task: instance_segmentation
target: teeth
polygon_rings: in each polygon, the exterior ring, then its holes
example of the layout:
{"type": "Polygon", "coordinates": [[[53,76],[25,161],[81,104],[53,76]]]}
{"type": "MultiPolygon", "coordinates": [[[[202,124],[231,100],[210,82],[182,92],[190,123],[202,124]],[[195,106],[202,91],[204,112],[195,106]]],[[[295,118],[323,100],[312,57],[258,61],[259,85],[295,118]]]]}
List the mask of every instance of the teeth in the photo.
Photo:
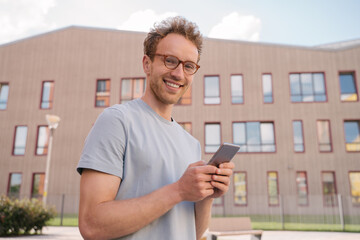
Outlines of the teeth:
{"type": "Polygon", "coordinates": [[[167,85],[175,88],[179,88],[180,86],[181,85],[173,84],[175,83],[165,82],[167,85]]]}

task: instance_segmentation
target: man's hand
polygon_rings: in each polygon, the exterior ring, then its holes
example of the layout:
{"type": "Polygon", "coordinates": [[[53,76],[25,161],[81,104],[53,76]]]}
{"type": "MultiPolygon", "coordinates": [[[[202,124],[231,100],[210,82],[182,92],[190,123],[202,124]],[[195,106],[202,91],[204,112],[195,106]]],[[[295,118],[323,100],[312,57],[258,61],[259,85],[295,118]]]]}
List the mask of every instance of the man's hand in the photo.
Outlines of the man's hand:
{"type": "Polygon", "coordinates": [[[215,174],[218,169],[214,166],[206,165],[204,161],[199,161],[189,165],[181,178],[177,182],[179,190],[179,193],[183,201],[191,201],[196,202],[201,200],[214,194],[214,187],[211,182],[213,181],[212,178],[213,174],[215,174]]]}
{"type": "Polygon", "coordinates": [[[215,173],[211,177],[211,184],[213,187],[214,193],[208,197],[215,198],[219,197],[223,195],[228,191],[229,187],[231,181],[230,178],[233,173],[233,170],[235,166],[233,162],[226,162],[228,163],[223,163],[219,165],[219,168],[217,168],[215,173]]]}
{"type": "Polygon", "coordinates": [[[199,161],[195,163],[190,164],[182,176],[177,183],[179,188],[179,193],[182,199],[186,201],[194,201],[194,202],[202,200],[206,198],[216,198],[221,196],[225,194],[228,190],[230,183],[230,178],[233,172],[232,170],[234,167],[234,163],[230,162],[221,164],[217,167],[209,165],[206,165],[204,161],[199,161]]]}
{"type": "Polygon", "coordinates": [[[201,201],[197,201],[195,204],[196,228],[197,239],[200,239],[205,231],[208,227],[211,216],[211,207],[213,202],[213,198],[219,197],[225,194],[228,190],[230,182],[230,178],[233,172],[234,163],[230,162],[231,163],[226,163],[220,164],[219,168],[215,167],[215,171],[209,175],[209,184],[211,185],[210,189],[212,189],[212,194],[208,196],[201,201]]]}

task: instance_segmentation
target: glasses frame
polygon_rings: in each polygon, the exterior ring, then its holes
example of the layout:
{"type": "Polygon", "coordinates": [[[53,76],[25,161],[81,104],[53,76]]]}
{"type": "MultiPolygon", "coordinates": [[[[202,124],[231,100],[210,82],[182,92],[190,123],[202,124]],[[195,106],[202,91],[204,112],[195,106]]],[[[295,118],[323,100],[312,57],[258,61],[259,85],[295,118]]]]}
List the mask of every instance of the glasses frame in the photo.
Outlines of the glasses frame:
{"type": "Polygon", "coordinates": [[[201,66],[192,61],[183,61],[178,58],[175,56],[171,55],[159,54],[155,53],[154,56],[159,56],[163,57],[163,62],[166,68],[171,70],[175,70],[180,64],[182,64],[183,70],[184,73],[189,75],[193,75],[197,72],[200,67],[201,66]],[[174,67],[173,68],[169,68],[166,64],[166,58],[168,57],[173,57],[177,59],[178,60],[178,64],[174,67]],[[193,72],[195,73],[187,73],[185,70],[185,64],[187,63],[191,63],[195,64],[196,68],[197,69],[193,72]]]}

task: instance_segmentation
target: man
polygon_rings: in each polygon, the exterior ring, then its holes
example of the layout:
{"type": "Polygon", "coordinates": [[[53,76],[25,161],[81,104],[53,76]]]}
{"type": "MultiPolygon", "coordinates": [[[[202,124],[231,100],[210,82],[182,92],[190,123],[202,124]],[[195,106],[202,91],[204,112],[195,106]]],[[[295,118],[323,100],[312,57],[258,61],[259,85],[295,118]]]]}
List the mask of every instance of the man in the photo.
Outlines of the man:
{"type": "Polygon", "coordinates": [[[80,194],[79,226],[82,236],[86,239],[111,239],[115,238],[128,239],[199,239],[207,228],[210,217],[213,198],[222,196],[228,189],[234,163],[226,163],[216,167],[205,164],[201,159],[201,148],[199,143],[171,118],[173,106],[191,85],[195,72],[200,68],[197,64],[200,58],[202,39],[196,25],[179,16],[162,22],[149,32],[144,42],[143,68],[147,79],[147,85],[143,97],[121,105],[115,105],[104,110],[97,120],[86,140],[83,152],[77,169],[81,173],[80,194]]]}

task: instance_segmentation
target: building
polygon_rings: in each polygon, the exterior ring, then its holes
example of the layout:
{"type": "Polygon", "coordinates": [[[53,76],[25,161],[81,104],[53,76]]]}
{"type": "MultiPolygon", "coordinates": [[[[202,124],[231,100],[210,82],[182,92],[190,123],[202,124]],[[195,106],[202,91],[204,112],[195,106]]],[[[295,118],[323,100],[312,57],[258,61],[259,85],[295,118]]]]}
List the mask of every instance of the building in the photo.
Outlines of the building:
{"type": "MultiPolygon", "coordinates": [[[[231,189],[225,196],[214,203],[213,214],[237,215],[250,214],[338,214],[339,199],[345,215],[360,216],[360,107],[359,98],[360,40],[343,43],[312,47],[293,46],[211,39],[205,39],[203,52],[200,63],[201,67],[195,76],[192,88],[175,108],[174,119],[180,123],[202,143],[203,157],[207,161],[222,142],[232,142],[242,146],[234,160],[236,167],[231,189]]],[[[0,193],[18,197],[42,197],[49,131],[45,119],[46,114],[60,115],[61,121],[54,135],[49,181],[49,191],[48,202],[59,208],[65,195],[65,213],[77,213],[78,207],[80,178],[76,170],[85,138],[96,119],[106,106],[121,103],[141,96],[145,85],[145,75],[142,70],[142,44],[145,37],[144,33],[80,27],[69,27],[0,46],[0,193]]]]}

